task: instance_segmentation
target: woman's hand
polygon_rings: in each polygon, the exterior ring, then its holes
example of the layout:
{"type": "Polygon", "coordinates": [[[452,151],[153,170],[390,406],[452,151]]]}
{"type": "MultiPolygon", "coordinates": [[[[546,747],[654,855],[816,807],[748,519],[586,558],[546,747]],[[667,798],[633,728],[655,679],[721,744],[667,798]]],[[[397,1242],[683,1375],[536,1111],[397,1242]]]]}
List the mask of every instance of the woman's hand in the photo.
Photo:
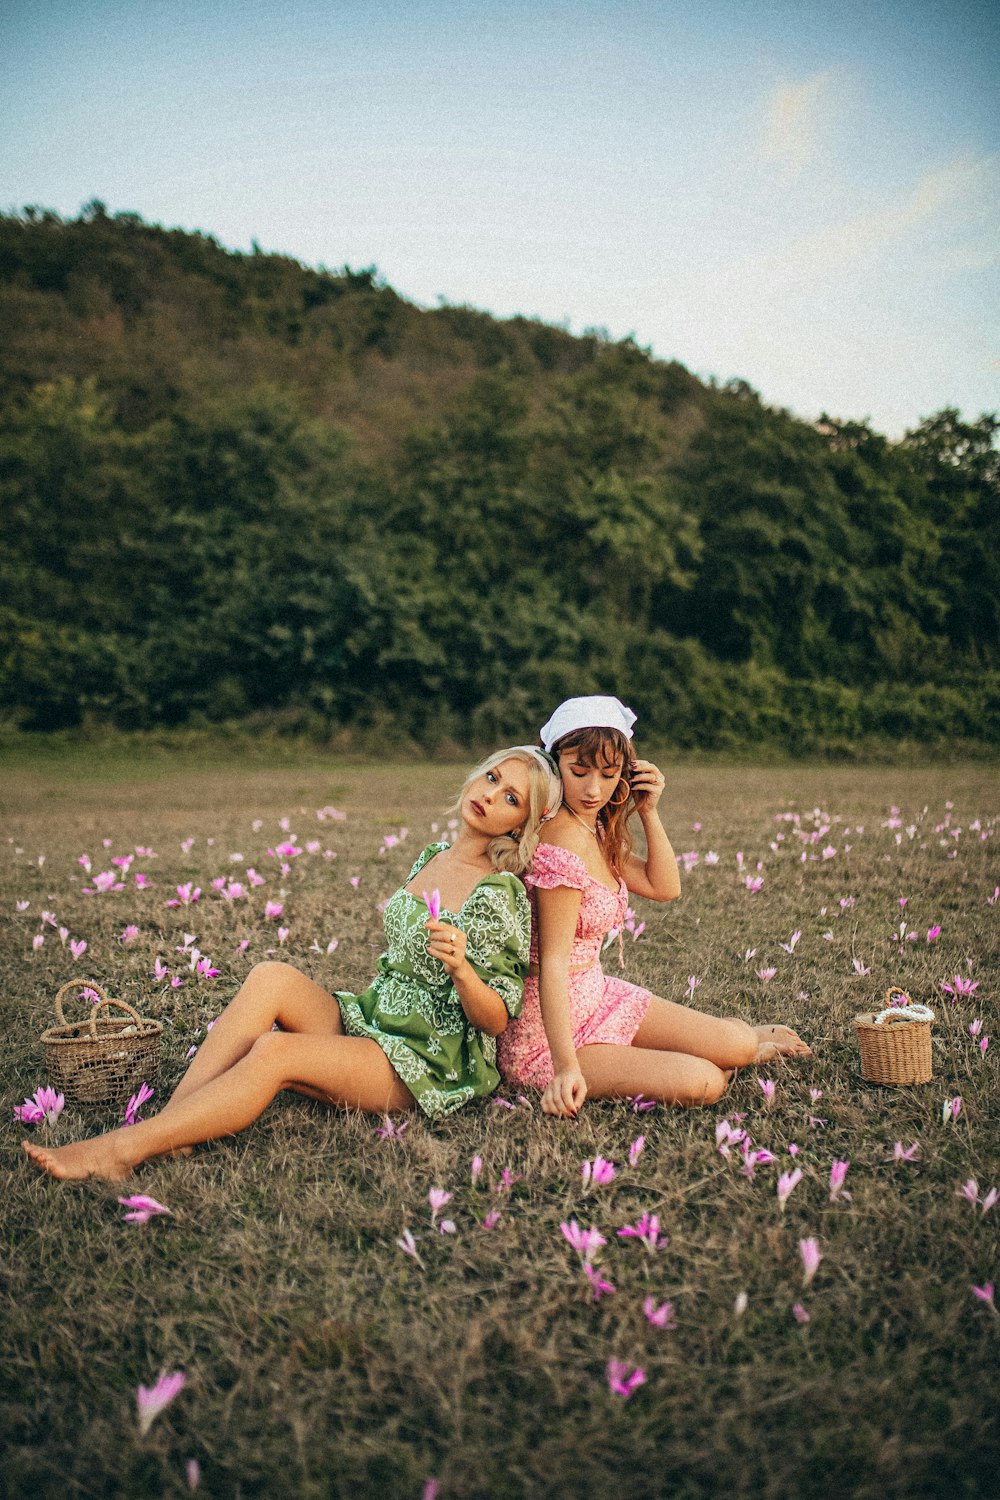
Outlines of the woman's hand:
{"type": "Polygon", "coordinates": [[[587,1095],[587,1084],[578,1067],[574,1066],[558,1071],[542,1094],[541,1106],[544,1113],[564,1118],[575,1118],[587,1095]]]}
{"type": "Polygon", "coordinates": [[[453,979],[466,960],[467,935],[451,921],[443,921],[439,919],[430,919],[424,924],[429,933],[427,948],[429,955],[439,960],[453,979]]]}
{"type": "Polygon", "coordinates": [[[658,767],[651,762],[643,760],[632,761],[630,776],[630,782],[637,809],[641,816],[655,810],[661,798],[665,785],[665,779],[658,767]]]}

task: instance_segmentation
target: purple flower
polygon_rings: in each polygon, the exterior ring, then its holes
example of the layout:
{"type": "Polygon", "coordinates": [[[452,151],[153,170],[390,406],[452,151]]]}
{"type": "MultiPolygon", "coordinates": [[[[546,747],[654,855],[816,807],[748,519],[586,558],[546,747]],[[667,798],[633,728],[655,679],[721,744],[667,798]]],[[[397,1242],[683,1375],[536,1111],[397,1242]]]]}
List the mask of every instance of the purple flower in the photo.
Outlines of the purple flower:
{"type": "Polygon", "coordinates": [[[947,1123],[958,1118],[962,1107],[962,1101],[961,1096],[956,1096],[944,1100],[942,1108],[942,1122],[947,1123]]]}
{"type": "Polygon", "coordinates": [[[267,920],[276,920],[281,917],[283,910],[283,906],[281,902],[268,901],[265,905],[264,915],[267,920]]]}
{"type": "Polygon", "coordinates": [[[595,1228],[585,1229],[580,1226],[575,1219],[560,1224],[560,1230],[570,1245],[583,1261],[591,1262],[596,1254],[607,1242],[605,1237],[595,1228]]]}
{"type": "Polygon", "coordinates": [[[438,1212],[451,1200],[452,1194],[441,1188],[433,1187],[428,1192],[428,1199],[431,1209],[431,1225],[435,1224],[438,1212]]]}
{"type": "Polygon", "coordinates": [[[776,1085],[773,1079],[762,1079],[758,1077],[757,1081],[767,1103],[769,1105],[774,1101],[776,1085]]]}
{"type": "Polygon", "coordinates": [[[126,1197],[119,1197],[118,1202],[131,1211],[124,1215],[124,1222],[139,1224],[146,1224],[152,1216],[163,1214],[171,1214],[170,1210],[153,1198],[146,1195],[139,1194],[126,1197]]]}
{"type": "Polygon", "coordinates": [[[594,1301],[598,1302],[603,1295],[614,1294],[616,1289],[614,1284],[604,1279],[589,1261],[584,1261],[582,1268],[590,1284],[594,1301]]]}
{"type": "Polygon", "coordinates": [[[676,1328],[673,1303],[666,1301],[657,1306],[654,1297],[650,1295],[644,1299],[643,1307],[644,1315],[651,1326],[664,1330],[676,1328]]]}
{"type": "Polygon", "coordinates": [[[472,1159],[470,1167],[470,1181],[475,1184],[482,1171],[483,1165],[483,1161],[481,1156],[475,1155],[472,1159]]]}
{"type": "Polygon", "coordinates": [[[422,893],[422,897],[427,907],[431,919],[439,921],[441,908],[441,899],[439,890],[435,887],[429,894],[425,889],[422,893]]]}
{"type": "Polygon", "coordinates": [[[817,1239],[813,1237],[799,1240],[799,1250],[803,1265],[803,1285],[808,1286],[818,1269],[822,1256],[817,1239]]]}
{"type": "Polygon", "coordinates": [[[784,1212],[788,1198],[803,1176],[802,1170],[797,1168],[792,1171],[780,1175],[777,1184],[777,1193],[780,1209],[784,1212]]]}
{"type": "Polygon", "coordinates": [[[140,1435],[144,1436],[157,1416],[174,1400],[184,1386],[186,1381],[184,1373],[178,1371],[171,1374],[161,1373],[154,1386],[149,1389],[139,1384],[136,1394],[136,1398],[140,1435]]]}
{"type": "Polygon", "coordinates": [[[596,1156],[593,1161],[587,1160],[582,1163],[582,1181],[585,1188],[591,1184],[598,1186],[605,1185],[613,1181],[617,1174],[614,1164],[600,1156],[596,1156]]]}
{"type": "Polygon", "coordinates": [[[482,1227],[486,1230],[493,1230],[500,1221],[501,1216],[500,1211],[494,1210],[487,1213],[484,1218],[482,1227]]]}
{"type": "Polygon", "coordinates": [[[970,1289],[972,1293],[975,1297],[986,1305],[995,1313],[997,1312],[994,1299],[994,1284],[991,1282],[986,1282],[983,1286],[972,1285],[970,1289]]]}
{"type": "Polygon", "coordinates": [[[926,941],[929,944],[937,940],[940,935],[942,929],[939,924],[928,929],[926,936],[926,941]]]}
{"type": "Polygon", "coordinates": [[[141,1117],[138,1113],[139,1109],[153,1097],[154,1090],[144,1082],[140,1086],[139,1091],[129,1099],[124,1112],[124,1119],[125,1125],[130,1126],[140,1122],[141,1117]]]}
{"type": "Polygon", "coordinates": [[[33,1097],[25,1099],[23,1105],[14,1107],[14,1119],[30,1125],[44,1121],[50,1125],[54,1124],[62,1110],[65,1102],[64,1095],[47,1086],[38,1087],[33,1097]]]}
{"type": "Polygon", "coordinates": [[[801,1325],[810,1322],[810,1315],[801,1302],[796,1302],[792,1308],[792,1313],[796,1320],[801,1325]]]}
{"type": "Polygon", "coordinates": [[[629,1399],[640,1386],[645,1383],[646,1377],[644,1371],[639,1367],[614,1359],[608,1359],[606,1373],[610,1391],[624,1400],[629,1399]]]}
{"type": "Polygon", "coordinates": [[[417,1251],[414,1237],[410,1228],[404,1229],[402,1237],[396,1239],[396,1243],[399,1248],[419,1265],[424,1269],[424,1265],[417,1251]]]}
{"type": "Polygon", "coordinates": [[[920,1150],[919,1143],[915,1142],[908,1147],[904,1149],[901,1141],[894,1142],[893,1160],[900,1161],[914,1162],[918,1160],[920,1150]]]}
{"type": "Polygon", "coordinates": [[[640,1134],[632,1143],[629,1149],[628,1157],[630,1166],[634,1168],[645,1147],[645,1141],[644,1136],[640,1134]]]}
{"type": "Polygon", "coordinates": [[[849,1160],[834,1160],[831,1165],[830,1172],[830,1184],[829,1201],[834,1204],[841,1196],[850,1202],[851,1194],[845,1190],[843,1186],[850,1164],[849,1160]]]}
{"type": "Polygon", "coordinates": [[[376,1128],[376,1135],[383,1139],[399,1141],[408,1128],[409,1120],[404,1120],[397,1124],[393,1122],[389,1115],[385,1113],[383,1126],[376,1128]]]}

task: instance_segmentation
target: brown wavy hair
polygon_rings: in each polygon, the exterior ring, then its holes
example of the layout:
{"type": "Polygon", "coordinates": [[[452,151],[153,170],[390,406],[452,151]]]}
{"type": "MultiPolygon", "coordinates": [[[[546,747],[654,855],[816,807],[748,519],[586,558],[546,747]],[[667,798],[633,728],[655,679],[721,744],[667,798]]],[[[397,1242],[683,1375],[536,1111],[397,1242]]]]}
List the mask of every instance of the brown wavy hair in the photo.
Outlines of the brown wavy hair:
{"type": "Polygon", "coordinates": [[[633,743],[621,731],[608,727],[590,727],[572,731],[554,744],[551,753],[561,765],[560,756],[563,751],[573,750],[581,764],[602,769],[621,764],[622,774],[612,797],[621,799],[618,806],[607,804],[599,812],[597,820],[598,835],[602,849],[614,874],[620,879],[624,878],[625,867],[632,852],[633,840],[627,824],[636,806],[630,785],[630,766],[635,754],[633,743]],[[620,793],[624,784],[629,791],[626,797],[620,793]]]}

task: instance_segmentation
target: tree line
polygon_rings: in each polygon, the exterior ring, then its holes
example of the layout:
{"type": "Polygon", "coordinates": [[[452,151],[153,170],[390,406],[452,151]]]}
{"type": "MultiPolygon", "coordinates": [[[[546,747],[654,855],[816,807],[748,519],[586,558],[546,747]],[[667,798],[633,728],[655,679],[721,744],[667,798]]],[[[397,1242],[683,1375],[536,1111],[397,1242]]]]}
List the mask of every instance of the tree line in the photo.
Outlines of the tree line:
{"type": "Polygon", "coordinates": [[[312,270],[284,256],[228,253],[209,236],[165,230],[91,204],[75,221],[36,209],[0,217],[0,394],[0,712],[25,730],[70,728],[88,720],[135,728],[235,720],[290,723],[323,737],[338,729],[433,743],[489,743],[524,734],[564,694],[614,690],[630,698],[650,733],[684,747],[775,746],[850,750],[861,741],[996,742],[1000,728],[1000,465],[996,418],[939,411],[895,443],[857,421],[804,422],[766,404],[742,381],[712,387],[628,341],[445,306],[425,311],[401,300],[372,270],[312,270]]]}

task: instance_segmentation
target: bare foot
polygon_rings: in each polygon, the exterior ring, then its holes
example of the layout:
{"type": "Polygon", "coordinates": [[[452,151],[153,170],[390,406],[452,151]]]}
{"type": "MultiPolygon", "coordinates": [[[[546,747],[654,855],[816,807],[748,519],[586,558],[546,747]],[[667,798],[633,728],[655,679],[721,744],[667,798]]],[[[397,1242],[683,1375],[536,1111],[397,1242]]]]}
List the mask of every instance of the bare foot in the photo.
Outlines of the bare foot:
{"type": "Polygon", "coordinates": [[[116,1143],[117,1132],[59,1148],[43,1147],[30,1140],[22,1140],[22,1147],[30,1159],[41,1169],[60,1179],[71,1180],[84,1180],[91,1177],[113,1181],[129,1177],[133,1166],[120,1152],[120,1147],[116,1143]]]}
{"type": "Polygon", "coordinates": [[[778,1057],[790,1056],[805,1057],[812,1055],[812,1049],[789,1027],[782,1025],[758,1025],[753,1028],[759,1040],[755,1059],[756,1063],[766,1062],[778,1057]]]}

